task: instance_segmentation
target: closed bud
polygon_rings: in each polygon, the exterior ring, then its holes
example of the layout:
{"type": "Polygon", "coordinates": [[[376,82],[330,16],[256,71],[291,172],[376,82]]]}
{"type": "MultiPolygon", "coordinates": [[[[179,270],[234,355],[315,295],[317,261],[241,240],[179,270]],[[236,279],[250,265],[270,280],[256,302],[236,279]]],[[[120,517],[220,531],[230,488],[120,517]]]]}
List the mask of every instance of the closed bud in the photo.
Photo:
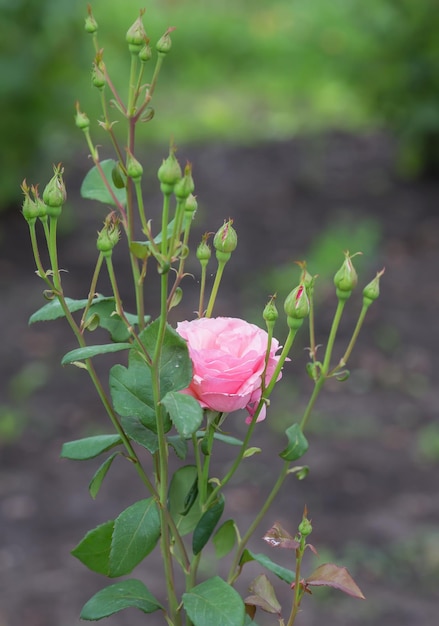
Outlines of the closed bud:
{"type": "Polygon", "coordinates": [[[176,183],[181,179],[182,175],[181,167],[175,155],[175,147],[171,145],[169,156],[163,160],[162,164],[159,168],[158,173],[158,178],[161,184],[161,191],[169,196],[172,192],[176,183]]]}
{"type": "Polygon", "coordinates": [[[315,280],[315,277],[314,277],[308,272],[306,262],[304,261],[298,261],[294,262],[302,269],[302,275],[301,273],[300,283],[304,285],[308,292],[313,288],[315,280]]]}
{"type": "Polygon", "coordinates": [[[288,318],[298,320],[302,320],[309,315],[310,306],[308,296],[304,285],[302,284],[293,289],[287,297],[284,303],[284,310],[288,318]]]}
{"type": "Polygon", "coordinates": [[[170,50],[172,46],[172,42],[170,37],[170,33],[174,30],[175,30],[175,27],[170,27],[158,41],[156,44],[156,51],[162,54],[167,54],[170,50]]]}
{"type": "Polygon", "coordinates": [[[114,212],[108,215],[104,223],[104,226],[102,230],[98,232],[97,244],[97,249],[105,256],[111,256],[113,249],[118,242],[119,241],[120,233],[118,226],[118,220],[114,212]]]}
{"type": "Polygon", "coordinates": [[[21,188],[24,195],[24,199],[22,205],[22,213],[27,222],[34,222],[39,217],[39,213],[37,204],[34,199],[31,198],[29,193],[30,189],[27,184],[26,180],[22,181],[21,188]]]}
{"type": "Polygon", "coordinates": [[[136,20],[128,30],[126,34],[126,40],[129,46],[130,52],[139,52],[148,40],[148,39],[143,23],[142,18],[145,10],[141,8],[139,16],[136,20]]]}
{"type": "Polygon", "coordinates": [[[380,278],[384,273],[385,269],[384,268],[377,273],[375,278],[363,289],[363,302],[364,306],[369,306],[379,297],[380,291],[380,278]]]}
{"type": "Polygon", "coordinates": [[[62,207],[66,199],[66,191],[62,175],[63,173],[63,169],[60,164],[58,166],[54,166],[54,175],[45,188],[43,192],[43,200],[47,207],[47,214],[51,217],[57,217],[60,215],[62,207]]]}
{"type": "Polygon", "coordinates": [[[312,525],[309,519],[304,515],[304,516],[301,522],[298,527],[299,532],[301,536],[305,538],[311,534],[312,530],[312,525]]]}
{"type": "Polygon", "coordinates": [[[139,58],[141,62],[145,63],[151,59],[152,55],[151,47],[150,47],[149,43],[145,43],[139,53],[139,58]]]}
{"type": "Polygon", "coordinates": [[[75,105],[76,109],[75,119],[75,123],[77,127],[83,130],[86,130],[90,125],[90,121],[88,117],[85,113],[81,112],[79,106],[79,102],[77,101],[75,105]]]}
{"type": "Polygon", "coordinates": [[[189,216],[192,219],[196,212],[198,208],[198,204],[195,196],[192,193],[187,197],[184,210],[185,212],[185,216],[189,216]]]}
{"type": "Polygon", "coordinates": [[[106,81],[104,69],[104,65],[102,59],[99,55],[92,67],[92,83],[96,88],[101,89],[105,88],[106,81]]]}
{"type": "Polygon", "coordinates": [[[129,177],[135,182],[137,182],[141,180],[143,173],[143,167],[139,161],[138,161],[128,149],[127,154],[126,170],[129,177]]]}
{"type": "Polygon", "coordinates": [[[206,266],[208,262],[211,257],[211,247],[207,244],[207,240],[211,233],[205,233],[202,238],[202,240],[198,246],[196,252],[196,256],[202,266],[206,266]]]}
{"type": "Polygon", "coordinates": [[[215,248],[217,252],[224,253],[228,254],[230,259],[230,254],[236,249],[237,245],[237,234],[235,230],[232,225],[234,220],[230,219],[224,222],[223,226],[218,230],[214,237],[213,243],[215,248]]]}
{"type": "Polygon", "coordinates": [[[90,4],[89,4],[87,8],[88,14],[86,18],[85,19],[85,31],[90,34],[91,34],[95,33],[98,29],[98,25],[92,13],[92,10],[90,4]]]}
{"type": "Polygon", "coordinates": [[[270,298],[263,311],[263,318],[265,321],[268,328],[273,327],[275,322],[278,318],[278,311],[275,305],[276,294],[270,298]]]}
{"type": "Polygon", "coordinates": [[[345,251],[345,259],[340,269],[336,273],[334,277],[334,282],[336,289],[337,297],[340,299],[346,299],[350,297],[352,291],[358,283],[358,278],[357,273],[352,263],[352,259],[354,255],[350,256],[349,251],[345,251]]]}
{"type": "Polygon", "coordinates": [[[178,199],[184,200],[187,199],[194,189],[194,182],[192,176],[192,166],[189,162],[185,168],[184,174],[182,178],[176,183],[173,190],[176,197],[178,199]]]}

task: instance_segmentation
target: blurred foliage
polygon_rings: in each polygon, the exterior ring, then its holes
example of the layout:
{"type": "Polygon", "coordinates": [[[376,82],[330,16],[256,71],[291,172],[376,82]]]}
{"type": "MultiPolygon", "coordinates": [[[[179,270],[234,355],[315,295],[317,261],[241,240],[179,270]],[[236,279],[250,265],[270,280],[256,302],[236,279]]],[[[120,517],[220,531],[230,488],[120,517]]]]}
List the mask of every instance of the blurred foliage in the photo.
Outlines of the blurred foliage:
{"type": "MultiPolygon", "coordinates": [[[[172,134],[180,142],[214,139],[247,142],[274,137],[285,138],[296,133],[329,128],[360,129],[381,125],[397,133],[401,141],[403,162],[412,172],[433,169],[439,165],[439,75],[435,68],[439,54],[439,14],[435,0],[349,0],[293,0],[147,0],[93,0],[93,10],[100,27],[100,44],[115,84],[123,88],[129,61],[124,35],[144,4],[147,8],[144,23],[153,44],[170,24],[175,26],[173,50],[166,61],[155,99],[156,116],[144,133],[145,140],[166,142],[172,134]]],[[[2,138],[0,207],[17,198],[19,185],[23,176],[38,178],[38,163],[64,160],[83,143],[72,122],[75,99],[92,119],[99,116],[97,95],[91,85],[89,72],[93,56],[91,41],[83,30],[87,0],[0,0],[0,134],[2,138]]]]}
{"type": "Polygon", "coordinates": [[[395,133],[400,143],[400,164],[403,172],[410,175],[424,174],[433,175],[439,173],[439,9],[437,0],[372,0],[366,3],[356,0],[351,4],[352,16],[351,27],[361,34],[354,53],[348,65],[348,73],[353,87],[367,106],[371,117],[395,133]]]}

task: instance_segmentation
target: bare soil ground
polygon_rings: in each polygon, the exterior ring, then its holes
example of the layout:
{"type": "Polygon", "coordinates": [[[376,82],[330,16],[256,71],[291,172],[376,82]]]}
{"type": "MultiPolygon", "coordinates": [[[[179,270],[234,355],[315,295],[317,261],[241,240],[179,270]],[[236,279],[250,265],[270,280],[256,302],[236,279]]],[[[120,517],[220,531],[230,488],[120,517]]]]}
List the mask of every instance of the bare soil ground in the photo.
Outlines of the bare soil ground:
{"type": "MultiPolygon", "coordinates": [[[[436,626],[439,603],[439,435],[438,407],[439,335],[437,329],[439,309],[439,182],[402,182],[394,175],[392,144],[384,137],[373,135],[363,137],[335,134],[250,147],[186,146],[178,154],[193,163],[200,210],[197,231],[216,230],[224,218],[234,217],[240,246],[227,269],[217,313],[234,316],[255,315],[270,293],[269,268],[291,265],[291,281],[299,276],[291,262],[305,257],[316,239],[338,222],[354,233],[360,224],[372,224],[379,236],[373,257],[364,264],[363,284],[385,265],[381,297],[372,310],[351,363],[351,377],[345,384],[330,384],[320,398],[308,435],[311,448],[304,460],[312,470],[303,483],[290,478],[250,546],[256,552],[269,552],[259,536],[277,519],[293,533],[306,502],[315,527],[312,538],[323,560],[347,565],[368,599],[362,603],[334,591],[305,599],[298,626],[436,626]]],[[[88,529],[113,517],[143,494],[128,463],[119,460],[95,502],[88,496],[87,485],[98,464],[60,461],[59,454],[62,442],[105,429],[104,415],[82,370],[59,367],[60,357],[75,344],[62,322],[27,326],[28,316],[42,304],[42,287],[34,273],[26,225],[18,212],[2,216],[0,262],[1,307],[0,486],[0,626],[78,626],[81,606],[92,594],[107,584],[103,578],[87,571],[68,553],[88,529]]],[[[282,430],[298,417],[312,385],[304,373],[306,338],[288,366],[267,421],[258,427],[254,444],[263,447],[262,454],[249,460],[227,493],[227,512],[245,530],[273,481],[277,455],[284,445],[282,430]]],[[[65,290],[72,297],[85,297],[95,257],[94,239],[106,210],[79,200],[78,189],[83,173],[82,165],[67,165],[67,181],[70,194],[69,227],[61,238],[61,265],[66,269],[65,290]]],[[[319,308],[319,333],[324,344],[334,305],[332,291],[323,279],[319,308]]],[[[135,573],[161,598],[160,559],[158,553],[135,573]]],[[[105,621],[113,626],[159,625],[161,620],[129,610],[105,621]]],[[[181,317],[190,317],[196,306],[196,281],[187,280],[181,317]]],[[[353,296],[350,311],[341,330],[340,346],[350,335],[361,300],[353,296]]],[[[230,433],[240,437],[245,427],[242,416],[231,416],[228,425],[230,433]]],[[[215,471],[221,472],[230,459],[230,450],[220,449],[215,471]]],[[[148,157],[151,182],[162,154],[148,157]]],[[[287,608],[289,591],[278,584],[280,600],[287,608]]],[[[120,277],[129,272],[124,256],[117,262],[120,277]]],[[[159,206],[159,195],[151,194],[150,206],[159,206]]],[[[244,586],[260,569],[250,568],[244,586]]],[[[155,312],[152,295],[146,309],[155,312]]],[[[261,615],[260,624],[276,623],[261,615]]],[[[324,274],[326,268],[312,267],[311,271],[324,274]]],[[[211,574],[213,563],[207,564],[204,573],[211,574]]]]}

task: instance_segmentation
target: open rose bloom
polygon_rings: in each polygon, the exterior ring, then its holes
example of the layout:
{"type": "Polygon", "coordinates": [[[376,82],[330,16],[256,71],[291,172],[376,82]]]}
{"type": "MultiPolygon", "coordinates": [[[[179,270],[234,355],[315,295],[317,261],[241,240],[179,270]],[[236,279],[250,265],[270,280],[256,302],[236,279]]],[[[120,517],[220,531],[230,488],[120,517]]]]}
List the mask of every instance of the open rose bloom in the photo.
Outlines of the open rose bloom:
{"type": "MultiPolygon", "coordinates": [[[[262,377],[264,371],[268,337],[268,333],[255,325],[237,318],[217,317],[219,318],[203,318],[178,323],[177,331],[188,343],[189,354],[193,364],[193,378],[189,387],[181,392],[192,396],[199,401],[202,407],[215,411],[227,413],[246,408],[249,415],[246,421],[250,422],[260,400],[262,377]]],[[[269,384],[279,358],[275,355],[279,347],[278,341],[273,337],[265,377],[265,385],[269,384]]],[[[265,406],[263,406],[256,421],[265,419],[265,406]]]]}

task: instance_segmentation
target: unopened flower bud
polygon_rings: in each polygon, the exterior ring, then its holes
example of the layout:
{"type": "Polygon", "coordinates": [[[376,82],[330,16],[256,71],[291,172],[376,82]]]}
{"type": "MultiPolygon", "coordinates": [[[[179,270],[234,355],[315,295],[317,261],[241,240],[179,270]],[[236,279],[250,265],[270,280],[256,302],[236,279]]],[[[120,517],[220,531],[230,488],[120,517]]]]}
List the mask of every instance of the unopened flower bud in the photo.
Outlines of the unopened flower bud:
{"type": "Polygon", "coordinates": [[[311,534],[312,530],[312,525],[309,519],[304,515],[304,516],[301,522],[298,527],[299,532],[301,536],[305,538],[311,534]]]}
{"type": "Polygon", "coordinates": [[[39,216],[39,212],[37,204],[34,199],[31,198],[29,193],[30,189],[27,184],[26,180],[23,180],[21,187],[24,195],[24,199],[22,205],[22,213],[27,222],[34,222],[39,216]]]}
{"type": "Polygon", "coordinates": [[[152,55],[151,47],[150,47],[149,43],[145,43],[145,44],[142,48],[139,53],[139,58],[142,63],[145,63],[151,59],[152,55]]]}
{"type": "Polygon", "coordinates": [[[171,194],[176,183],[181,179],[182,175],[181,168],[175,155],[175,148],[171,145],[169,156],[163,160],[162,164],[159,168],[158,173],[158,177],[161,184],[161,189],[164,194],[169,195],[171,194]]]}
{"type": "Polygon", "coordinates": [[[310,306],[308,297],[305,286],[303,284],[299,284],[296,288],[292,290],[285,300],[284,305],[284,310],[288,318],[299,320],[302,320],[309,315],[310,306]]]}
{"type": "Polygon", "coordinates": [[[127,159],[126,168],[128,176],[135,182],[137,182],[141,180],[143,173],[143,167],[141,164],[134,156],[129,150],[127,153],[127,159]]]}
{"type": "Polygon", "coordinates": [[[118,226],[118,220],[113,212],[106,219],[104,223],[104,228],[98,232],[97,244],[97,249],[105,256],[111,256],[113,249],[118,242],[119,241],[120,233],[118,226]]]}
{"type": "Polygon", "coordinates": [[[89,4],[87,8],[88,14],[86,18],[85,19],[85,31],[90,34],[91,34],[95,33],[98,29],[98,25],[92,13],[92,10],[90,4],[89,4]]]}
{"type": "Polygon", "coordinates": [[[198,203],[195,196],[191,193],[187,198],[186,200],[185,207],[184,212],[185,210],[185,215],[189,215],[192,219],[198,208],[198,203]]]}
{"type": "Polygon", "coordinates": [[[275,323],[278,318],[278,311],[275,305],[275,301],[276,295],[275,295],[270,298],[263,311],[263,318],[266,322],[267,328],[273,328],[275,323]]]}
{"type": "Polygon", "coordinates": [[[205,233],[202,238],[202,240],[198,246],[196,252],[196,256],[202,266],[206,266],[208,262],[211,257],[211,249],[207,242],[208,236],[209,238],[210,233],[205,233]]]}
{"type": "Polygon", "coordinates": [[[159,53],[163,54],[167,54],[170,50],[172,45],[172,42],[170,37],[170,33],[174,30],[175,30],[175,27],[170,27],[159,40],[156,44],[156,49],[159,53]]]}
{"type": "Polygon", "coordinates": [[[47,207],[47,214],[51,217],[57,217],[60,215],[62,207],[66,199],[66,191],[64,182],[62,177],[63,169],[60,164],[58,166],[54,166],[54,175],[45,188],[43,192],[43,200],[47,207]]]}
{"type": "Polygon", "coordinates": [[[178,199],[184,200],[188,198],[190,194],[194,191],[194,182],[192,176],[192,165],[189,163],[187,163],[184,173],[183,177],[176,183],[173,190],[176,197],[178,199]]]}
{"type": "Polygon", "coordinates": [[[75,107],[76,107],[75,122],[76,126],[82,130],[86,130],[90,125],[90,121],[88,117],[85,113],[81,112],[79,107],[79,103],[77,100],[75,107]]]}
{"type": "Polygon", "coordinates": [[[384,274],[385,269],[384,268],[377,273],[375,277],[363,290],[363,302],[364,306],[369,306],[379,297],[380,291],[380,284],[379,286],[381,276],[384,274]]]}
{"type": "Polygon", "coordinates": [[[352,291],[355,287],[357,285],[358,279],[357,273],[352,263],[353,254],[352,257],[347,250],[345,253],[345,259],[340,269],[336,273],[334,277],[334,283],[336,287],[336,291],[338,299],[348,299],[350,296],[352,291]]]}
{"type": "Polygon", "coordinates": [[[126,34],[126,40],[129,46],[130,52],[139,52],[148,39],[142,20],[143,15],[145,10],[141,8],[139,16],[136,20],[128,30],[126,34]]]}
{"type": "Polygon", "coordinates": [[[93,64],[92,71],[92,84],[97,88],[101,90],[105,87],[106,81],[104,69],[104,65],[102,59],[103,58],[97,58],[95,63],[93,64]]]}
{"type": "Polygon", "coordinates": [[[231,253],[237,248],[237,234],[232,225],[234,220],[230,219],[224,222],[223,226],[218,230],[214,237],[213,243],[216,250],[217,261],[226,262],[230,259],[231,253]]]}

